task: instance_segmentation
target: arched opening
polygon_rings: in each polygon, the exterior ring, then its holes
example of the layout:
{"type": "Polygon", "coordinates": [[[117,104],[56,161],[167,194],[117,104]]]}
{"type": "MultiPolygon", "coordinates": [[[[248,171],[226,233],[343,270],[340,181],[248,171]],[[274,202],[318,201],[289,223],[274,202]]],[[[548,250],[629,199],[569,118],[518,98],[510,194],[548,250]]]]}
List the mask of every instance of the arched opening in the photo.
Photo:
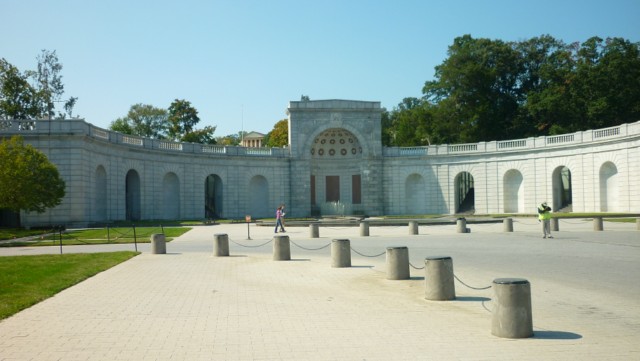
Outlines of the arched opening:
{"type": "Polygon", "coordinates": [[[618,196],[618,174],[617,167],[611,162],[605,162],[601,167],[599,172],[600,188],[600,208],[602,212],[612,212],[617,210],[619,201],[618,196]]]}
{"type": "Polygon", "coordinates": [[[427,214],[426,193],[426,187],[424,178],[420,175],[415,173],[408,176],[405,182],[405,190],[406,214],[412,215],[427,214]]]}
{"type": "Polygon", "coordinates": [[[140,178],[138,172],[132,169],[133,170],[129,170],[126,176],[125,192],[126,200],[126,220],[137,221],[141,219],[141,201],[140,182],[140,178]]]}
{"type": "Polygon", "coordinates": [[[523,177],[519,170],[511,169],[504,174],[503,181],[503,205],[505,213],[520,213],[524,211],[524,200],[523,177]]]}
{"type": "Polygon", "coordinates": [[[564,212],[572,212],[572,196],[571,173],[568,167],[564,166],[560,166],[555,169],[552,175],[553,205],[553,211],[564,212]]]}
{"type": "Polygon", "coordinates": [[[475,203],[474,180],[472,175],[468,172],[462,172],[457,175],[454,182],[455,186],[455,197],[456,213],[475,213],[475,203]]]}
{"type": "Polygon", "coordinates": [[[272,216],[269,210],[269,198],[268,183],[265,177],[259,175],[253,177],[250,181],[248,198],[249,206],[245,209],[250,210],[248,214],[255,218],[263,218],[272,216]]]}
{"type": "Polygon", "coordinates": [[[319,133],[314,139],[309,151],[311,156],[310,167],[311,172],[310,176],[311,182],[310,192],[311,206],[311,214],[334,215],[348,215],[357,212],[362,213],[366,206],[365,203],[367,198],[363,196],[363,180],[367,176],[363,174],[362,164],[359,160],[363,157],[363,146],[356,135],[344,128],[329,128],[319,133]]]}
{"type": "Polygon", "coordinates": [[[95,186],[94,190],[95,194],[94,201],[94,221],[107,221],[107,205],[108,201],[107,192],[107,174],[105,168],[101,165],[96,168],[95,174],[95,186]]]}
{"type": "Polygon", "coordinates": [[[205,184],[205,219],[216,219],[223,218],[223,186],[222,179],[218,175],[212,174],[206,177],[205,184]]]}
{"type": "Polygon", "coordinates": [[[176,220],[180,219],[180,192],[179,181],[178,176],[174,173],[170,172],[165,175],[163,179],[163,185],[162,189],[163,197],[163,213],[162,215],[163,219],[176,220]]]}

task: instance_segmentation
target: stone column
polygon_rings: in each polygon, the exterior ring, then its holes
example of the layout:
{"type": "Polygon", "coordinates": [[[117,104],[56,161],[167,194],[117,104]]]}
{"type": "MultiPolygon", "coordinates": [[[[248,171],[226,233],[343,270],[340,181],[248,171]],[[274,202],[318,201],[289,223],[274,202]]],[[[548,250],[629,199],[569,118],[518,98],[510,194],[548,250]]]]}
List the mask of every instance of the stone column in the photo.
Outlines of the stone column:
{"type": "Polygon", "coordinates": [[[425,259],[425,277],[426,285],[425,298],[429,300],[451,300],[455,299],[455,290],[453,266],[451,257],[429,257],[425,259]]]}
{"type": "Polygon", "coordinates": [[[369,236],[369,222],[367,221],[361,221],[360,224],[360,236],[362,237],[369,236]]]}
{"type": "Polygon", "coordinates": [[[500,278],[493,281],[494,295],[492,317],[492,326],[491,333],[495,336],[506,338],[525,338],[533,336],[533,332],[531,302],[531,291],[529,282],[525,279],[517,278],[500,278]]]}
{"type": "Polygon", "coordinates": [[[392,280],[396,280],[409,279],[410,277],[409,260],[408,247],[387,247],[386,252],[386,257],[387,279],[392,280]]]}
{"type": "Polygon", "coordinates": [[[154,254],[166,254],[166,244],[165,235],[163,234],[152,234],[150,239],[151,243],[151,253],[154,254]]]}
{"type": "Polygon", "coordinates": [[[273,251],[273,260],[276,261],[291,260],[290,247],[290,241],[289,236],[283,235],[274,236],[273,251]]]}
{"type": "Polygon", "coordinates": [[[511,218],[505,218],[503,221],[503,231],[506,232],[513,232],[513,219],[511,218]]]}
{"type": "Polygon", "coordinates": [[[310,238],[319,238],[319,225],[316,223],[312,223],[309,225],[310,233],[310,238]]]}
{"type": "Polygon", "coordinates": [[[351,256],[350,239],[333,239],[331,245],[332,267],[337,268],[347,267],[351,267],[351,256]]]}
{"type": "Polygon", "coordinates": [[[417,221],[410,221],[409,224],[409,234],[412,235],[418,235],[419,232],[418,223],[417,221]]]}
{"type": "Polygon", "coordinates": [[[228,235],[226,234],[214,234],[214,256],[218,257],[225,256],[229,256],[229,246],[228,235]]]}
{"type": "Polygon", "coordinates": [[[559,219],[557,218],[551,218],[550,221],[550,225],[551,231],[559,231],[559,219]]]}
{"type": "Polygon", "coordinates": [[[457,221],[457,233],[467,233],[466,220],[465,218],[458,218],[457,221]]]}
{"type": "Polygon", "coordinates": [[[595,217],[593,220],[593,230],[596,231],[603,231],[603,218],[601,217],[595,217]]]}

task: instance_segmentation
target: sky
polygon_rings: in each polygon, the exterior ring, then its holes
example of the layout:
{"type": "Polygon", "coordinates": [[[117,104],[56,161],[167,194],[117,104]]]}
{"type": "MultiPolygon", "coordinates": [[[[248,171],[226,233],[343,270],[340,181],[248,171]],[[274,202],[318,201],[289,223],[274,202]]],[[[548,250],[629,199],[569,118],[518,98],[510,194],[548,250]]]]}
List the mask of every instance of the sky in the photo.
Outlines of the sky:
{"type": "Polygon", "coordinates": [[[435,67],[446,59],[448,48],[457,37],[469,34],[473,37],[519,41],[547,34],[567,43],[583,42],[592,37],[620,37],[640,43],[640,0],[575,1],[561,0],[520,1],[516,0],[324,0],[320,1],[240,0],[123,0],[0,0],[0,56],[22,71],[37,69],[37,57],[43,49],[55,51],[61,64],[66,97],[79,97],[73,114],[99,127],[108,128],[111,122],[126,115],[132,105],[140,103],[167,109],[174,99],[186,99],[199,111],[200,123],[195,127],[216,126],[215,136],[224,136],[244,131],[270,132],[276,122],[287,117],[286,110],[290,101],[299,101],[303,94],[312,100],[333,99],[377,101],[390,111],[407,97],[421,97],[424,83],[434,79],[435,67]]]}

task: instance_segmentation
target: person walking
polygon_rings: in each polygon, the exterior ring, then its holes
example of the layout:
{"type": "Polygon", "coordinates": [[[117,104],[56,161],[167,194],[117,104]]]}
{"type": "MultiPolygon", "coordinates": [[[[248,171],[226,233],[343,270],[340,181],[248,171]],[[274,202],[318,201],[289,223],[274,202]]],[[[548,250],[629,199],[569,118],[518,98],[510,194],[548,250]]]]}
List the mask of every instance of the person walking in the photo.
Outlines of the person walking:
{"type": "Polygon", "coordinates": [[[285,215],[284,211],[284,207],[285,206],[281,205],[277,208],[276,213],[276,224],[275,228],[274,233],[278,233],[278,227],[280,227],[280,231],[284,233],[285,232],[286,232],[283,226],[282,219],[285,215]]]}
{"type": "Polygon", "coordinates": [[[539,221],[542,222],[543,238],[552,238],[550,229],[551,209],[546,202],[542,202],[538,208],[538,213],[539,221]]]}

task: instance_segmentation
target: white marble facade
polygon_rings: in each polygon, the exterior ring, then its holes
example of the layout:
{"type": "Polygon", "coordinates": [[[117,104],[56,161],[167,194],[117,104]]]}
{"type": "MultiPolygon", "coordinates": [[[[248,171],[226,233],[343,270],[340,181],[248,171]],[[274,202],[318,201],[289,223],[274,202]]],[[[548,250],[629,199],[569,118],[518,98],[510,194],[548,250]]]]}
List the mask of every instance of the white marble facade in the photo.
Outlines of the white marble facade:
{"type": "Polygon", "coordinates": [[[256,218],[274,217],[275,208],[284,202],[290,217],[317,215],[378,215],[534,213],[539,202],[548,201],[555,211],[640,213],[640,122],[609,128],[556,136],[464,144],[401,148],[390,148],[381,146],[380,102],[337,100],[295,101],[289,103],[289,146],[284,148],[231,147],[178,143],[128,136],[98,128],[82,120],[36,121],[34,127],[25,127],[22,121],[0,121],[0,138],[20,133],[27,142],[44,152],[57,166],[67,185],[67,193],[61,205],[42,214],[21,214],[22,225],[65,224],[69,226],[83,226],[127,219],[184,219],[227,218],[244,219],[246,214],[256,218]]]}

